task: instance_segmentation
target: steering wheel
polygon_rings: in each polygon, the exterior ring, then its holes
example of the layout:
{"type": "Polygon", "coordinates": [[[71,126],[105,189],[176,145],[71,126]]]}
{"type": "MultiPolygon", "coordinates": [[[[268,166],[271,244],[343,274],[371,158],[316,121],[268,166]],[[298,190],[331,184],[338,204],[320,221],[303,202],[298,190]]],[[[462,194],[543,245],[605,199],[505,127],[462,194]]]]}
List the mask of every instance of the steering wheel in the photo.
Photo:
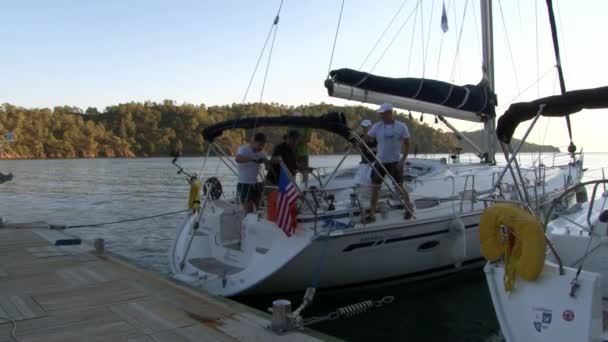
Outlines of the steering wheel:
{"type": "Polygon", "coordinates": [[[220,198],[223,192],[221,183],[218,178],[214,177],[211,177],[206,180],[203,185],[203,194],[206,195],[208,191],[210,191],[209,195],[212,200],[216,200],[220,198]]]}

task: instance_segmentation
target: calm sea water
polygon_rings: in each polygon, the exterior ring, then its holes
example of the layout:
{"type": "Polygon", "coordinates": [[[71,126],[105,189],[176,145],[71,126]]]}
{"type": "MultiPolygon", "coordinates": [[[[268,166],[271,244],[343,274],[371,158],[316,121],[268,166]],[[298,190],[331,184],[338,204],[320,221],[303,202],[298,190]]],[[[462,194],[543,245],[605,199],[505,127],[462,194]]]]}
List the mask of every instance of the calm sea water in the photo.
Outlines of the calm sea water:
{"type": "MultiPolygon", "coordinates": [[[[0,214],[12,222],[45,221],[54,224],[73,225],[88,224],[134,218],[185,209],[188,187],[184,177],[179,175],[168,157],[144,159],[17,160],[0,162],[0,173],[12,172],[15,176],[12,182],[0,185],[0,214]]],[[[365,300],[391,295],[397,298],[394,303],[356,317],[315,325],[316,329],[349,341],[364,341],[379,338],[384,340],[437,341],[486,341],[497,334],[498,327],[490,299],[481,270],[472,270],[430,281],[352,290],[335,293],[319,293],[307,314],[318,315],[330,312],[338,307],[365,300]]],[[[91,228],[72,229],[67,231],[84,239],[105,238],[108,249],[160,272],[168,272],[166,261],[169,247],[183,216],[176,215],[143,221],[91,228]]],[[[585,165],[589,170],[586,175],[588,179],[600,176],[600,168],[608,165],[608,153],[586,153],[585,165]]],[[[234,193],[235,179],[224,165],[216,159],[209,159],[206,169],[219,173],[226,193],[234,193]]],[[[246,304],[265,310],[275,296],[238,299],[246,304]]],[[[311,158],[312,166],[333,166],[340,160],[340,156],[324,156],[311,158]]],[[[184,158],[180,161],[186,170],[199,173],[203,158],[184,158]]],[[[345,162],[344,166],[354,166],[358,161],[358,156],[350,156],[345,162]]],[[[522,155],[522,164],[530,163],[537,155],[522,155]]],[[[287,298],[298,304],[300,298],[299,294],[287,298]]],[[[545,164],[552,164],[552,156],[546,156],[545,164]]]]}

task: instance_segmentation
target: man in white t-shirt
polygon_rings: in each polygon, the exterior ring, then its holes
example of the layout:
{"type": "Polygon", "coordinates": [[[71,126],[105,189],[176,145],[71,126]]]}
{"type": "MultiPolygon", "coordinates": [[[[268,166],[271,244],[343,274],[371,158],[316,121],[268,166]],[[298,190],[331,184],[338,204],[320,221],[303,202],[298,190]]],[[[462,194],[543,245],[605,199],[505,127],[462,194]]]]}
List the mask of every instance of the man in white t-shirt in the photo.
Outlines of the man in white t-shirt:
{"type": "Polygon", "coordinates": [[[237,197],[243,206],[244,213],[250,213],[259,207],[263,190],[263,184],[258,181],[259,167],[268,161],[267,155],[263,150],[267,140],[263,133],[256,133],[250,143],[239,147],[235,159],[238,166],[238,174],[237,197]]]}
{"type": "Polygon", "coordinates": [[[403,172],[409,149],[409,131],[404,122],[394,120],[393,115],[393,109],[392,105],[388,103],[383,103],[377,111],[381,117],[381,121],[375,123],[367,134],[377,140],[377,158],[383,166],[375,165],[374,167],[377,171],[373,171],[372,178],[373,183],[369,215],[365,218],[367,222],[371,222],[375,221],[375,214],[378,197],[382,182],[385,175],[385,169],[395,180],[398,183],[406,204],[404,219],[409,219],[413,218],[413,208],[409,200],[409,196],[403,187],[403,172]]]}

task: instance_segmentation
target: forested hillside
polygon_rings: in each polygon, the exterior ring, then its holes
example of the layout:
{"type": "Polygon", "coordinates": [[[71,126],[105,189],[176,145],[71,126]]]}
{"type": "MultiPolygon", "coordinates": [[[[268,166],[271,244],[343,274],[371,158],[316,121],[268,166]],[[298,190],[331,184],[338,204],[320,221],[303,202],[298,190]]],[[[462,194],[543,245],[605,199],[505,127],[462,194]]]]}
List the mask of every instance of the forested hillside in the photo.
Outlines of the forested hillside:
{"type": "MultiPolygon", "coordinates": [[[[0,133],[13,132],[18,142],[6,146],[2,154],[2,158],[70,158],[166,156],[175,151],[180,151],[185,155],[200,155],[206,148],[200,132],[205,126],[225,120],[242,117],[267,115],[276,116],[298,111],[308,115],[319,115],[336,109],[345,113],[351,126],[355,127],[363,119],[377,120],[377,114],[371,109],[361,106],[336,107],[326,104],[313,104],[294,107],[275,104],[235,104],[223,106],[211,106],[187,104],[176,105],[173,101],[167,100],[161,103],[149,102],[131,102],[108,107],[101,112],[94,108],[83,109],[69,106],[28,109],[8,104],[0,105],[0,133]]],[[[452,135],[432,127],[415,119],[411,121],[408,116],[401,116],[408,125],[413,139],[412,148],[416,147],[417,153],[446,153],[461,145],[452,135]]],[[[344,152],[346,145],[342,138],[326,132],[314,131],[311,143],[311,154],[330,154],[344,152]]],[[[226,150],[232,152],[245,141],[247,132],[239,130],[225,133],[217,140],[226,150]]],[[[286,130],[274,128],[262,128],[258,130],[268,133],[271,143],[279,142],[286,130]]]]}

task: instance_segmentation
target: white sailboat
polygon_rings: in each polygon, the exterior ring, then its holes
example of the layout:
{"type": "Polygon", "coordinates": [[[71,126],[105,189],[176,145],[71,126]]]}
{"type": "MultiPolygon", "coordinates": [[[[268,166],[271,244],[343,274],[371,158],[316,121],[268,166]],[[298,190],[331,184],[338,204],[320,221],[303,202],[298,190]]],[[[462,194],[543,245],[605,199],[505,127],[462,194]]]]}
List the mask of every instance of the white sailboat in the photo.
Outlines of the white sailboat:
{"type": "MultiPolygon", "coordinates": [[[[521,200],[540,211],[563,193],[564,189],[579,182],[583,172],[581,155],[572,153],[572,160],[565,165],[526,170],[520,179],[495,164],[494,155],[495,117],[494,113],[491,0],[481,0],[484,49],[483,81],[480,85],[462,87],[431,80],[413,79],[388,79],[366,74],[365,80],[349,81],[358,72],[346,70],[336,71],[326,82],[330,95],[372,103],[392,102],[397,108],[422,111],[438,115],[442,121],[452,118],[483,122],[485,131],[484,147],[477,148],[482,161],[472,164],[450,163],[444,160],[409,159],[405,173],[406,185],[416,206],[416,217],[412,220],[403,220],[404,199],[396,189],[394,180],[390,176],[383,186],[378,219],[369,225],[362,221],[367,204],[361,187],[356,180],[356,169],[341,169],[341,161],[334,171],[318,179],[318,184],[306,188],[298,182],[299,201],[296,233],[289,237],[272,221],[267,220],[264,207],[258,212],[244,215],[235,199],[222,196],[221,185],[217,178],[206,179],[201,204],[185,220],[179,231],[169,254],[170,269],[176,279],[220,295],[271,293],[298,291],[308,287],[331,288],[391,281],[404,281],[436,276],[477,265],[482,261],[478,237],[478,225],[482,211],[496,199],[521,200]],[[402,85],[413,91],[413,97],[389,90],[402,85]]],[[[350,128],[341,113],[314,117],[254,117],[227,121],[205,128],[203,137],[230,170],[236,169],[233,161],[214,141],[224,130],[282,126],[301,127],[331,131],[349,141],[353,147],[345,153],[344,159],[354,149],[360,152],[369,149],[350,128]]]]}
{"type": "Polygon", "coordinates": [[[547,236],[550,242],[552,252],[548,253],[537,279],[530,281],[518,279],[510,292],[506,290],[504,284],[506,265],[503,259],[487,264],[484,270],[501,330],[506,341],[608,341],[608,268],[605,262],[608,255],[608,225],[608,194],[605,190],[608,180],[584,182],[568,190],[546,218],[558,216],[546,225],[547,236]],[[562,205],[568,197],[575,197],[575,193],[580,193],[588,186],[593,186],[593,195],[591,201],[568,208],[562,205]],[[597,194],[600,185],[604,190],[597,194]]]}
{"type": "MultiPolygon", "coordinates": [[[[604,179],[582,183],[571,187],[556,199],[542,220],[531,216],[527,210],[510,208],[494,210],[483,214],[492,216],[487,221],[482,218],[481,235],[491,238],[487,246],[500,246],[505,249],[499,252],[500,256],[492,255],[495,248],[487,248],[483,254],[491,261],[484,268],[494,307],[503,334],[507,342],[532,341],[608,341],[608,305],[606,301],[608,290],[608,268],[605,261],[608,256],[608,194],[606,187],[608,180],[604,179]],[[593,187],[591,199],[586,203],[586,187],[593,187]]],[[[563,95],[539,99],[529,103],[514,104],[507,113],[515,124],[534,116],[536,120],[541,114],[557,116],[567,115],[585,108],[608,108],[608,87],[567,92],[563,95]]],[[[505,121],[507,126],[512,124],[505,121]]]]}

